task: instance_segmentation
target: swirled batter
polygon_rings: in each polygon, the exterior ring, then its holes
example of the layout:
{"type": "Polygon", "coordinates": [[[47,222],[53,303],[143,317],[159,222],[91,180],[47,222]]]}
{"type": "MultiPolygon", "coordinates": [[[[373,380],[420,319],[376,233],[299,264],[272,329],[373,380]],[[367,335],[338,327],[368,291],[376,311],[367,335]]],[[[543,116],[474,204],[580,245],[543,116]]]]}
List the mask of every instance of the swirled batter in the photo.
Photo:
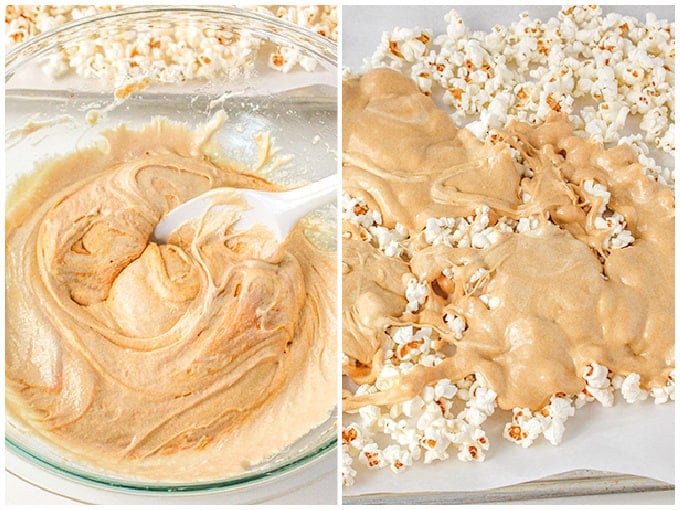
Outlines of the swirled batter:
{"type": "Polygon", "coordinates": [[[234,212],[228,216],[207,215],[199,222],[182,227],[164,246],[148,241],[158,219],[174,206],[217,186],[273,190],[277,187],[237,167],[213,161],[206,155],[211,134],[222,124],[219,117],[196,131],[158,119],[137,132],[121,127],[104,135],[104,144],[52,162],[16,186],[8,201],[6,237],[6,373],[8,414],[44,440],[69,451],[71,457],[96,467],[137,478],[170,481],[210,480],[235,474],[277,452],[329,417],[336,399],[335,299],[335,253],[321,250],[308,240],[299,224],[281,250],[271,246],[263,228],[235,234],[229,228],[238,218],[239,194],[234,192],[234,212]]]}
{"type": "Polygon", "coordinates": [[[483,144],[466,130],[457,130],[450,118],[415,88],[411,80],[394,71],[379,69],[343,83],[343,186],[348,195],[362,197],[371,209],[380,212],[383,225],[391,229],[398,223],[409,229],[413,252],[399,258],[389,257],[361,238],[361,230],[348,223],[344,226],[349,235],[343,242],[343,349],[348,359],[343,371],[358,384],[373,383],[384,361],[383,347],[389,326],[431,325],[441,339],[439,348],[455,351],[435,367],[417,365],[388,389],[368,394],[345,396],[343,406],[348,412],[370,404],[387,405],[415,397],[425,386],[445,377],[454,381],[478,372],[497,393],[499,408],[543,408],[554,394],[578,395],[584,388],[583,368],[597,362],[620,375],[639,374],[642,388],[664,385],[674,365],[674,198],[672,190],[646,177],[628,145],[608,150],[575,135],[566,115],[553,114],[544,125],[511,124],[491,142],[483,144]],[[499,231],[497,240],[485,249],[426,244],[423,233],[430,218],[470,216],[480,207],[488,207],[491,226],[503,219],[537,218],[538,227],[527,232],[499,231]],[[602,198],[589,193],[587,183],[602,185],[610,193],[608,207],[624,216],[635,242],[621,249],[609,249],[596,217],[605,210],[602,198]],[[427,282],[427,295],[421,309],[405,312],[407,281],[427,282]],[[497,299],[496,306],[489,307],[469,283],[480,269],[485,276],[485,293],[497,299]],[[465,318],[466,330],[458,339],[444,322],[447,313],[465,318]],[[519,172],[508,145],[520,154],[532,172],[519,172]]]}

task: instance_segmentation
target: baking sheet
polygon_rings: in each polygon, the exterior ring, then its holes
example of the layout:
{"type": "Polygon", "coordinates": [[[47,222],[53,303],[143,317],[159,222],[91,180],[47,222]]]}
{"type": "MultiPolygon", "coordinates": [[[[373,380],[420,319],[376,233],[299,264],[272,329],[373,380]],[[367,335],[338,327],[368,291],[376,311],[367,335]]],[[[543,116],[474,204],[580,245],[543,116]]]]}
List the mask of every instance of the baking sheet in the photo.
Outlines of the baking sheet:
{"type": "MultiPolygon", "coordinates": [[[[356,460],[353,467],[357,472],[355,485],[342,489],[347,502],[379,502],[360,499],[361,495],[396,493],[404,494],[467,493],[534,481],[557,474],[557,482],[568,483],[574,477],[564,474],[577,470],[588,470],[588,477],[596,483],[590,489],[605,491],[612,488],[605,482],[613,480],[611,473],[641,476],[669,484],[675,481],[675,404],[654,405],[652,399],[628,405],[617,391],[617,401],[613,408],[604,408],[597,402],[589,403],[568,420],[563,442],[556,447],[539,438],[530,448],[524,449],[501,438],[504,424],[511,420],[508,412],[497,411],[483,426],[491,445],[484,462],[459,462],[453,451],[451,459],[426,465],[419,462],[401,474],[394,474],[388,469],[370,472],[356,460]]],[[[446,32],[444,16],[452,6],[343,6],[342,66],[359,75],[365,58],[369,58],[379,43],[382,32],[398,26],[410,28],[433,28],[435,37],[446,32]]],[[[557,16],[560,6],[468,6],[454,6],[470,30],[488,30],[498,23],[506,25],[517,21],[521,11],[544,20],[557,16]]],[[[674,20],[674,5],[660,6],[602,6],[603,12],[615,12],[636,17],[643,20],[647,12],[653,12],[661,19],[674,20]]],[[[619,484],[622,490],[657,490],[669,487],[661,483],[643,483],[619,484]]],[[[537,489],[527,486],[527,496],[537,489]]],[[[458,502],[471,502],[470,498],[459,498],[458,502]]]]}

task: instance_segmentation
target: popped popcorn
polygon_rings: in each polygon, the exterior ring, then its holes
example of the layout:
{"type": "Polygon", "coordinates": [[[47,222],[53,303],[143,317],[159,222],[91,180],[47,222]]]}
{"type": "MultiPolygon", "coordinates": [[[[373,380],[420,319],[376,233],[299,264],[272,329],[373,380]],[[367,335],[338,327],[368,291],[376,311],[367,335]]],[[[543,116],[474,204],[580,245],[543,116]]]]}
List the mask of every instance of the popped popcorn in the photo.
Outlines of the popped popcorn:
{"type": "Polygon", "coordinates": [[[357,473],[352,467],[354,459],[350,453],[347,445],[343,443],[341,451],[342,458],[341,467],[341,477],[343,486],[348,487],[354,484],[355,477],[357,473]]]}
{"type": "Polygon", "coordinates": [[[512,421],[506,424],[503,434],[504,438],[518,444],[524,448],[528,448],[541,433],[542,427],[540,419],[534,416],[530,409],[524,408],[516,408],[513,410],[512,421]]]}
{"type": "Polygon", "coordinates": [[[473,294],[479,291],[485,285],[489,278],[489,270],[485,268],[481,267],[475,270],[468,280],[466,284],[466,293],[473,294]]]}
{"type": "Polygon", "coordinates": [[[496,308],[500,305],[500,300],[498,297],[494,296],[490,296],[486,294],[481,294],[479,297],[482,302],[486,304],[489,310],[492,310],[496,308]]]}
{"type": "Polygon", "coordinates": [[[383,456],[392,471],[396,473],[402,472],[404,470],[413,463],[413,456],[409,450],[401,448],[398,444],[391,444],[383,450],[383,456]]]}
{"type": "Polygon", "coordinates": [[[512,421],[506,424],[503,435],[507,439],[518,444],[524,448],[528,447],[541,435],[553,445],[557,445],[561,443],[565,429],[564,423],[575,414],[574,399],[561,395],[554,395],[551,399],[549,404],[539,411],[532,411],[528,409],[516,408],[513,412],[512,421]]]}
{"type": "Polygon", "coordinates": [[[654,399],[655,404],[661,404],[666,403],[669,399],[674,401],[675,397],[675,390],[674,377],[675,369],[671,373],[665,386],[661,387],[656,387],[652,388],[650,392],[650,396],[654,399]]]}
{"type": "Polygon", "coordinates": [[[625,218],[620,214],[607,208],[612,195],[607,191],[603,185],[596,183],[589,179],[584,181],[582,185],[584,194],[589,196],[591,201],[596,205],[593,225],[595,229],[607,231],[607,235],[602,242],[602,250],[620,249],[630,245],[634,242],[634,238],[629,230],[625,229],[626,225],[625,218]]]}
{"type": "Polygon", "coordinates": [[[543,435],[551,444],[556,445],[561,443],[565,429],[564,423],[570,417],[574,415],[575,411],[572,400],[568,398],[559,396],[553,396],[549,405],[538,413],[545,418],[542,425],[542,431],[543,435]]]}
{"type": "Polygon", "coordinates": [[[640,375],[633,373],[627,376],[622,382],[620,390],[623,397],[628,403],[645,400],[649,396],[649,392],[640,388],[640,375]]]}
{"type": "MultiPolygon", "coordinates": [[[[189,23],[169,31],[162,27],[150,28],[149,32],[142,35],[124,33],[122,29],[112,38],[95,37],[81,44],[64,44],[60,54],[51,58],[44,67],[45,74],[52,77],[59,77],[71,71],[84,78],[100,78],[117,86],[142,77],[165,83],[170,83],[196,79],[212,79],[222,76],[232,78],[249,72],[262,45],[259,39],[246,31],[237,34],[225,28],[216,30],[189,23]]],[[[11,5],[6,8],[6,31],[5,46],[7,50],[49,29],[86,16],[122,10],[125,6],[85,6],[11,5]]],[[[320,5],[306,6],[250,6],[245,8],[258,13],[279,18],[306,28],[333,41],[337,40],[337,7],[320,5]]],[[[315,59],[301,54],[297,48],[278,45],[268,55],[269,67],[286,73],[298,67],[306,71],[313,71],[318,63],[315,59]]]]}
{"type": "MultiPolygon", "coordinates": [[[[455,383],[447,379],[441,379],[423,389],[421,393],[413,398],[393,404],[386,409],[380,406],[364,406],[357,411],[360,421],[347,424],[342,431],[343,454],[342,473],[343,485],[348,486],[354,483],[356,475],[352,462],[355,457],[368,469],[379,469],[389,466],[393,472],[400,473],[417,461],[429,463],[450,458],[449,450],[454,447],[458,460],[483,462],[490,443],[480,426],[496,410],[496,393],[489,388],[481,375],[476,374],[455,383]]],[[[355,395],[365,395],[387,390],[397,381],[400,373],[408,373],[415,365],[430,362],[429,358],[442,359],[443,355],[437,353],[436,332],[430,326],[403,326],[389,328],[387,342],[384,347],[384,364],[374,384],[358,386],[355,395]]]]}
{"type": "MultiPolygon", "coordinates": [[[[391,67],[411,76],[425,94],[439,97],[451,110],[451,116],[459,127],[464,126],[482,140],[487,139],[493,130],[514,119],[534,123],[544,121],[551,110],[567,112],[582,135],[605,144],[622,143],[622,132],[631,118],[636,118],[643,133],[641,141],[654,146],[659,152],[674,155],[674,94],[673,85],[675,50],[674,23],[648,16],[643,20],[614,13],[603,16],[599,6],[568,6],[544,23],[523,13],[517,21],[488,31],[471,31],[454,9],[445,14],[446,34],[434,34],[428,29],[398,27],[383,34],[381,42],[371,57],[364,62],[364,68],[391,67]],[[587,103],[577,110],[574,105],[576,98],[587,103]]],[[[664,182],[674,186],[674,170],[663,167],[649,175],[665,174],[664,182]]],[[[639,161],[645,166],[646,157],[639,161]]]]}
{"type": "Polygon", "coordinates": [[[408,229],[402,225],[397,223],[392,230],[382,226],[369,226],[368,229],[372,237],[377,243],[378,248],[388,256],[393,257],[400,257],[404,251],[410,248],[403,242],[409,238],[408,229]]]}
{"type": "Polygon", "coordinates": [[[375,443],[370,443],[365,445],[361,450],[360,458],[365,465],[370,469],[380,469],[386,465],[386,461],[383,454],[382,450],[377,447],[379,446],[375,443]]]}
{"type": "Polygon", "coordinates": [[[368,208],[365,200],[359,197],[351,197],[345,192],[342,197],[342,219],[348,221],[352,224],[358,227],[362,227],[368,229],[373,226],[378,226],[382,224],[382,219],[379,211],[368,208]]]}
{"type": "Polygon", "coordinates": [[[611,407],[614,402],[614,396],[607,368],[596,363],[592,363],[583,369],[583,377],[586,382],[584,393],[588,401],[596,400],[601,403],[604,407],[611,407]]]}
{"type": "Polygon", "coordinates": [[[449,247],[472,247],[482,249],[491,246],[497,239],[497,229],[489,226],[489,206],[483,206],[475,210],[475,215],[464,218],[428,218],[423,234],[425,242],[433,246],[442,245],[449,247]]]}
{"type": "Polygon", "coordinates": [[[428,290],[426,282],[418,282],[414,277],[407,282],[407,287],[405,291],[405,295],[408,302],[406,308],[406,312],[417,312],[424,303],[427,297],[428,290]]]}
{"type": "Polygon", "coordinates": [[[462,339],[465,330],[467,326],[466,322],[464,317],[458,315],[446,313],[444,317],[444,320],[449,329],[453,332],[455,338],[458,340],[462,339]]]}

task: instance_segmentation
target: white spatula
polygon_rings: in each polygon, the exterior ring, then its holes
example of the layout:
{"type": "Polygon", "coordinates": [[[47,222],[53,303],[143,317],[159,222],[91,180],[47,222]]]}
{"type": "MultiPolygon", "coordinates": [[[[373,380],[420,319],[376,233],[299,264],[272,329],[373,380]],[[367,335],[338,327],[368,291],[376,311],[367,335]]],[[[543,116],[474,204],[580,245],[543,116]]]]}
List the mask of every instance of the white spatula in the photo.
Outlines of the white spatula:
{"type": "MultiPolygon", "coordinates": [[[[301,218],[313,210],[336,200],[339,176],[334,174],[309,185],[283,192],[266,192],[240,188],[239,193],[250,208],[240,212],[240,218],[232,228],[240,232],[258,224],[267,227],[279,241],[284,239],[301,218]]],[[[175,208],[160,220],[150,239],[160,244],[165,243],[171,233],[184,223],[192,219],[202,217],[210,207],[216,207],[215,203],[221,193],[233,193],[233,188],[215,188],[175,208]]]]}

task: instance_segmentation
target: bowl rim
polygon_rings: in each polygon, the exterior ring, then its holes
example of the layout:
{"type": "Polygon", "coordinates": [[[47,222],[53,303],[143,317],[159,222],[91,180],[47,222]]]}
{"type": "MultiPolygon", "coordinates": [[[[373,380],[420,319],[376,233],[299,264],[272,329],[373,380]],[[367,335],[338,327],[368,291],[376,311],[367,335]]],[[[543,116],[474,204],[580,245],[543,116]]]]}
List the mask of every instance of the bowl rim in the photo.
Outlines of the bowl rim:
{"type": "Polygon", "coordinates": [[[126,7],[77,19],[49,29],[10,49],[5,58],[5,82],[7,83],[26,60],[40,55],[52,47],[50,43],[56,40],[66,39],[69,35],[76,34],[83,27],[114,21],[119,18],[128,19],[142,18],[146,15],[173,14],[205,14],[231,17],[238,20],[252,22],[253,26],[244,27],[257,35],[276,43],[302,47],[318,59],[323,66],[338,68],[338,44],[309,29],[274,16],[255,12],[236,7],[210,6],[157,6],[156,5],[126,7]],[[273,28],[272,34],[266,31],[273,28]],[[282,30],[283,34],[277,32],[282,30]]]}
{"type": "MultiPolygon", "coordinates": [[[[236,7],[208,6],[151,6],[127,7],[74,20],[41,33],[14,47],[5,56],[5,80],[6,84],[26,61],[38,57],[53,48],[55,42],[66,40],[84,27],[113,22],[119,19],[141,19],[147,16],[169,14],[205,14],[253,23],[243,28],[262,38],[277,44],[287,44],[303,48],[317,59],[323,67],[338,70],[337,43],[308,29],[282,19],[236,7]]],[[[219,492],[247,488],[272,480],[281,475],[289,474],[334,451],[338,443],[337,430],[337,406],[335,406],[328,419],[309,432],[325,427],[321,442],[312,449],[296,455],[282,464],[250,474],[242,474],[219,480],[204,482],[161,482],[107,478],[105,473],[88,473],[76,467],[65,467],[49,460],[5,433],[5,444],[8,451],[51,473],[93,486],[113,490],[142,494],[185,494],[219,492]]]]}
{"type": "MultiPolygon", "coordinates": [[[[301,455],[297,456],[281,465],[248,475],[237,475],[228,479],[205,482],[182,482],[172,483],[115,479],[108,479],[105,474],[91,474],[77,468],[66,467],[50,461],[42,457],[37,453],[13,440],[6,435],[5,442],[7,450],[52,474],[65,477],[74,481],[101,488],[139,494],[203,494],[215,492],[224,492],[247,488],[273,480],[280,476],[290,474],[331,453],[336,449],[337,441],[337,433],[328,437],[314,449],[301,455]]],[[[335,420],[333,412],[331,419],[335,420]]]]}

